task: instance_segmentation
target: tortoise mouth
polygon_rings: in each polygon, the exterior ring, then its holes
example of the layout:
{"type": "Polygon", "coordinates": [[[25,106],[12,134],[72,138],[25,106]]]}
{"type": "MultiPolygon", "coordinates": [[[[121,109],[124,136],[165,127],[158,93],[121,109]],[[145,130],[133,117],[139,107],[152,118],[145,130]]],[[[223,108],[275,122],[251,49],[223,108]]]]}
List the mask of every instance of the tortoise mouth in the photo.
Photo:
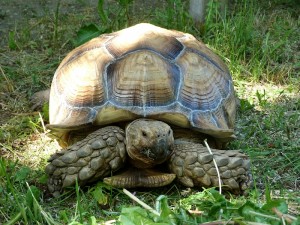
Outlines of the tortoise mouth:
{"type": "Polygon", "coordinates": [[[169,159],[173,151],[173,150],[172,146],[170,146],[158,149],[158,147],[151,148],[147,147],[141,149],[136,147],[137,146],[132,145],[132,151],[128,151],[128,154],[131,160],[131,163],[135,166],[139,168],[149,168],[162,163],[169,159]]]}
{"type": "Polygon", "coordinates": [[[140,150],[140,153],[145,156],[147,156],[147,158],[152,160],[156,160],[157,156],[152,152],[150,148],[144,148],[140,150]]]}

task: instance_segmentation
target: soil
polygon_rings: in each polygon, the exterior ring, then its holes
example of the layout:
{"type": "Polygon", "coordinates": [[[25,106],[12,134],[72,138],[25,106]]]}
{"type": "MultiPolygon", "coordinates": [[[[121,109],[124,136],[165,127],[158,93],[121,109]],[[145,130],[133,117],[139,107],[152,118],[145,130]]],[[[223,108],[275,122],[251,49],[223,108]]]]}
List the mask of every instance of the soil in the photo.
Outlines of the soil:
{"type": "MultiPolygon", "coordinates": [[[[15,31],[21,28],[23,24],[33,22],[50,15],[54,17],[58,7],[59,9],[59,16],[62,17],[66,16],[68,14],[72,14],[80,16],[88,11],[94,18],[97,13],[97,8],[98,0],[31,0],[24,1],[16,0],[0,0],[0,6],[1,4],[0,13],[0,47],[7,45],[8,39],[9,31],[15,31]]],[[[147,9],[155,10],[155,7],[165,5],[167,1],[156,0],[148,1],[138,0],[134,0],[135,4],[131,8],[137,13],[141,13],[142,10],[147,9]]],[[[104,3],[104,7],[108,7],[112,8],[114,3],[115,5],[117,0],[106,0],[104,3]]]]}
{"type": "Polygon", "coordinates": [[[97,0],[83,0],[85,1],[65,0],[62,1],[58,0],[29,0],[25,1],[15,0],[0,0],[0,6],[1,4],[0,13],[0,36],[4,38],[0,38],[0,46],[2,47],[7,44],[8,37],[9,31],[12,31],[20,29],[24,23],[32,22],[30,20],[37,20],[46,16],[50,14],[54,15],[59,3],[59,13],[62,17],[66,14],[71,13],[78,13],[82,12],[87,8],[92,8],[97,9],[97,0]]]}
{"type": "MultiPolygon", "coordinates": [[[[16,94],[16,87],[14,87],[14,91],[9,90],[8,84],[10,81],[6,74],[5,68],[19,66],[18,57],[21,53],[10,51],[9,47],[9,35],[14,34],[14,38],[22,39],[20,36],[26,34],[26,29],[32,29],[28,32],[30,36],[29,39],[39,39],[43,42],[43,33],[47,32],[47,27],[44,28],[44,32],[41,28],[35,29],[36,25],[41,24],[46,17],[49,20],[54,20],[57,9],[59,9],[59,18],[63,18],[70,14],[75,14],[83,15],[84,13],[94,11],[93,15],[97,15],[97,0],[87,0],[83,1],[79,0],[57,0],[53,1],[49,0],[30,0],[26,1],[14,0],[0,0],[0,47],[0,91],[0,125],[5,124],[8,120],[14,116],[13,113],[16,113],[9,104],[14,101],[19,102],[24,90],[18,90],[16,94]],[[2,79],[4,77],[4,81],[2,84],[2,79]]],[[[23,96],[25,98],[28,96],[23,96]]]]}

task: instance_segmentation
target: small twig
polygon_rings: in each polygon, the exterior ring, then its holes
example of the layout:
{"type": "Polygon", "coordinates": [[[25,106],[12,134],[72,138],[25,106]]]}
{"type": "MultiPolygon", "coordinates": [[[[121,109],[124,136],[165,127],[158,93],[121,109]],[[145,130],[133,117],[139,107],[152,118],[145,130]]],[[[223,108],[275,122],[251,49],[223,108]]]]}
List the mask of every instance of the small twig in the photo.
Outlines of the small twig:
{"type": "MultiPolygon", "coordinates": [[[[211,222],[207,222],[199,224],[200,225],[223,225],[232,224],[236,224],[236,222],[232,221],[213,221],[211,222]]],[[[270,224],[262,223],[258,222],[244,221],[243,221],[244,223],[242,224],[253,225],[272,225],[270,224]]]]}
{"type": "Polygon", "coordinates": [[[3,145],[5,144],[0,143],[0,145],[1,149],[0,149],[3,154],[5,153],[2,151],[8,150],[6,151],[13,154],[13,156],[17,155],[17,157],[22,157],[23,155],[17,151],[14,151],[11,146],[3,145]]]}
{"type": "MultiPolygon", "coordinates": [[[[0,106],[3,108],[7,107],[9,105],[2,103],[0,103],[0,106]]],[[[1,92],[0,95],[2,94],[1,92]]]]}
{"type": "Polygon", "coordinates": [[[287,225],[286,224],[284,217],[282,215],[281,220],[283,225],[287,225]]]}
{"type": "Polygon", "coordinates": [[[41,122],[44,132],[45,133],[46,133],[46,129],[42,116],[40,112],[38,113],[40,118],[41,122]]]}
{"type": "Polygon", "coordinates": [[[294,217],[290,215],[286,214],[284,214],[277,209],[278,208],[273,207],[272,210],[278,217],[282,218],[283,224],[285,224],[284,220],[285,221],[286,219],[287,223],[292,224],[293,221],[297,219],[297,218],[294,217]]]}
{"type": "Polygon", "coordinates": [[[280,219],[274,216],[264,214],[260,213],[250,210],[249,209],[248,213],[253,215],[260,216],[265,218],[272,219],[279,221],[280,221],[280,219]]]}
{"type": "Polygon", "coordinates": [[[154,209],[145,203],[143,202],[127,190],[125,189],[123,189],[123,192],[133,200],[135,201],[143,207],[151,212],[157,216],[161,216],[159,215],[161,214],[154,209]]]}
{"type": "Polygon", "coordinates": [[[5,74],[3,70],[1,64],[0,66],[0,70],[7,84],[7,91],[9,92],[13,92],[14,90],[14,88],[11,81],[9,79],[5,74]]]}
{"type": "Polygon", "coordinates": [[[245,221],[244,220],[245,224],[250,225],[272,225],[268,223],[267,223],[253,222],[249,221],[245,221]]]}
{"type": "Polygon", "coordinates": [[[105,225],[109,225],[116,224],[116,220],[111,220],[104,222],[105,225]]]}
{"type": "Polygon", "coordinates": [[[195,210],[188,210],[189,213],[195,215],[203,215],[203,211],[195,210]]]}
{"type": "MultiPolygon", "coordinates": [[[[215,166],[217,173],[219,185],[219,193],[222,194],[222,184],[220,175],[218,166],[214,157],[213,158],[214,166],[215,166]]],[[[214,156],[208,144],[206,139],[205,138],[204,142],[206,146],[206,147],[211,155],[214,156]]]]}
{"type": "Polygon", "coordinates": [[[199,224],[200,225],[224,225],[231,224],[235,224],[235,222],[233,221],[213,221],[211,222],[207,222],[199,224]]]}
{"type": "Polygon", "coordinates": [[[11,113],[12,115],[17,116],[28,116],[37,115],[40,113],[38,112],[30,112],[26,113],[11,113]]]}

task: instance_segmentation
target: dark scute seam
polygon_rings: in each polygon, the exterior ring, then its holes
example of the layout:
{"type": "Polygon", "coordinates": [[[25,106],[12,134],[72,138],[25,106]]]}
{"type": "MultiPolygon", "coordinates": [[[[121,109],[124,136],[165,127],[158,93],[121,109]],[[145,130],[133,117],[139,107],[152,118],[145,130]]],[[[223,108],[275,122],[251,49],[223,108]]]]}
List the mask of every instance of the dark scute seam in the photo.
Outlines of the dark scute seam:
{"type": "Polygon", "coordinates": [[[157,55],[161,55],[162,57],[167,59],[170,60],[175,60],[180,53],[181,53],[183,49],[183,46],[180,42],[181,47],[180,51],[166,51],[166,53],[159,51],[156,50],[156,49],[148,47],[144,47],[138,46],[134,49],[127,51],[122,54],[118,54],[118,51],[112,51],[112,50],[109,45],[110,43],[107,44],[106,48],[109,52],[112,55],[116,58],[118,59],[123,57],[124,56],[134,52],[143,50],[150,51],[157,54],[157,55]]]}
{"type": "Polygon", "coordinates": [[[223,72],[225,72],[218,64],[217,62],[216,62],[207,55],[202,52],[199,51],[195,49],[189,48],[186,49],[186,50],[194,53],[200,56],[210,63],[211,64],[216,67],[223,72]]]}
{"type": "Polygon", "coordinates": [[[103,43],[101,43],[101,45],[90,48],[86,48],[82,50],[80,50],[71,56],[68,61],[66,61],[62,66],[61,64],[61,68],[62,68],[66,65],[70,63],[75,59],[89,51],[103,47],[103,43]]]}

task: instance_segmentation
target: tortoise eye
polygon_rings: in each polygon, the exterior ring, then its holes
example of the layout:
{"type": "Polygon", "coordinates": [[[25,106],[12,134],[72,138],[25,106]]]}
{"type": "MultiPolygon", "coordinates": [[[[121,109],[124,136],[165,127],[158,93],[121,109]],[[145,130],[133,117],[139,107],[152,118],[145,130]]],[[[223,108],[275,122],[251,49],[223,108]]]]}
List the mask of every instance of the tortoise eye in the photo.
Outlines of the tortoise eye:
{"type": "Polygon", "coordinates": [[[143,137],[147,137],[147,133],[144,131],[142,131],[142,133],[143,137]]]}
{"type": "Polygon", "coordinates": [[[168,135],[171,135],[171,128],[168,132],[168,135]]]}

